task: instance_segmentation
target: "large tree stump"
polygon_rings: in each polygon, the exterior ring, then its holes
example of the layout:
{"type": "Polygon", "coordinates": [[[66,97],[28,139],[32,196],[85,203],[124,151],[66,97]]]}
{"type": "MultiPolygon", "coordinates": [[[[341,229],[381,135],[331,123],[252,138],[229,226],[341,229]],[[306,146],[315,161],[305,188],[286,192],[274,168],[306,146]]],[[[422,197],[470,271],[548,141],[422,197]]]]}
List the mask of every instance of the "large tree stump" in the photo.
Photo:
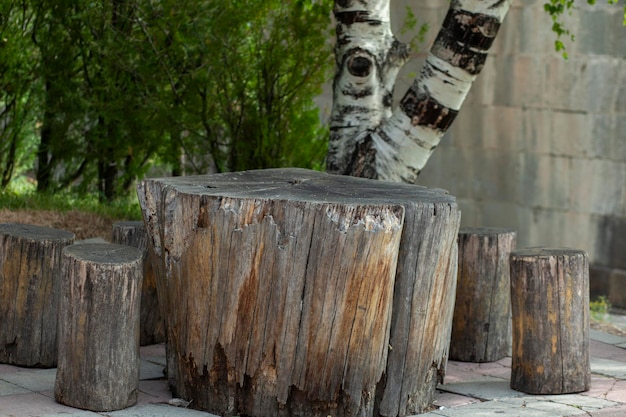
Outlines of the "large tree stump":
{"type": "Polygon", "coordinates": [[[515,251],[510,255],[513,333],[511,388],[531,394],[559,394],[579,392],[590,389],[589,338],[589,299],[588,260],[585,251],[571,249],[532,248],[515,251]]]}
{"type": "Polygon", "coordinates": [[[134,405],[137,401],[139,376],[139,309],[142,272],[142,252],[134,247],[111,244],[80,244],[68,247],[63,252],[61,295],[59,309],[59,357],[55,385],[55,397],[58,402],[74,407],[94,411],[113,411],[134,405]]]}
{"type": "Polygon", "coordinates": [[[55,367],[57,363],[57,312],[61,254],[64,247],[73,244],[74,234],[62,230],[39,226],[13,223],[0,225],[0,363],[4,363],[29,367],[55,367]]]}
{"type": "Polygon", "coordinates": [[[148,243],[148,236],[144,225],[142,221],[121,221],[113,224],[112,237],[112,243],[131,246],[138,248],[143,254],[143,278],[141,290],[140,317],[140,345],[143,346],[153,344],[165,342],[165,334],[164,323],[158,301],[158,297],[156,287],[156,281],[154,264],[156,263],[155,256],[148,243]]]}
{"type": "Polygon", "coordinates": [[[331,175],[300,169],[278,169],[199,176],[144,180],[137,190],[154,251],[160,257],[157,290],[166,315],[168,378],[175,395],[192,401],[192,406],[222,415],[275,416],[402,416],[424,410],[433,400],[435,386],[444,374],[448,348],[456,279],[457,248],[456,243],[460,214],[453,196],[421,187],[331,175]]]}
{"type": "Polygon", "coordinates": [[[508,354],[510,343],[510,275],[509,259],[511,251],[515,248],[516,238],[516,230],[503,228],[462,228],[459,233],[459,255],[457,289],[450,347],[450,359],[471,362],[489,362],[499,360],[508,354]]]}

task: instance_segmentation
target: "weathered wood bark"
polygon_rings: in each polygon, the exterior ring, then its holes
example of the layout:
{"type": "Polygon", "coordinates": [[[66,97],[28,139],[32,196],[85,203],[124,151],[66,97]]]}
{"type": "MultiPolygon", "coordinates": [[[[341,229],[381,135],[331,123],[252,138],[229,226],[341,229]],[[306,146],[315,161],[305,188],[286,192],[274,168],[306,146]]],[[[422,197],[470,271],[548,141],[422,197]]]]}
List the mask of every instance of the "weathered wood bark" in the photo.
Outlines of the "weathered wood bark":
{"type": "Polygon", "coordinates": [[[142,272],[142,252],[134,247],[111,244],[79,244],[65,248],[63,252],[61,294],[59,306],[59,357],[55,385],[55,398],[59,402],[73,407],[95,411],[112,411],[132,406],[137,402],[139,374],[139,309],[142,272]]]}
{"type": "Polygon", "coordinates": [[[202,176],[144,180],[137,189],[149,235],[163,270],[156,275],[159,300],[166,307],[168,379],[176,395],[192,401],[192,405],[223,415],[278,416],[338,416],[405,415],[433,401],[434,387],[445,370],[456,280],[456,240],[460,214],[452,196],[420,187],[365,180],[298,169],[278,169],[202,176]]]}
{"type": "Polygon", "coordinates": [[[472,362],[488,362],[495,361],[507,356],[510,345],[510,322],[511,310],[509,257],[516,244],[516,230],[500,228],[462,228],[459,233],[459,255],[457,288],[450,346],[450,359],[472,362]]]}
{"type": "Polygon", "coordinates": [[[154,265],[157,261],[153,252],[150,247],[146,230],[142,221],[122,221],[113,224],[112,237],[112,243],[136,247],[143,252],[143,278],[141,290],[140,317],[140,345],[143,346],[157,343],[161,343],[165,341],[165,328],[158,301],[158,297],[156,287],[156,281],[154,265]]]}
{"type": "Polygon", "coordinates": [[[391,30],[389,0],[336,1],[334,5],[334,14],[337,22],[336,67],[327,168],[330,173],[413,183],[456,116],[474,81],[484,66],[488,52],[509,9],[512,0],[451,0],[449,10],[420,73],[397,107],[392,109],[394,87],[397,74],[409,57],[408,47],[395,38],[391,30]]]}
{"type": "Polygon", "coordinates": [[[73,244],[75,234],[65,231],[46,227],[13,223],[0,225],[0,363],[4,363],[30,367],[55,367],[57,363],[57,312],[60,272],[61,253],[64,247],[73,244]]]}
{"type": "Polygon", "coordinates": [[[589,299],[588,260],[585,251],[571,249],[533,248],[513,251],[510,258],[511,280],[513,336],[511,388],[531,394],[558,394],[588,391],[590,384],[589,340],[589,299]]]}

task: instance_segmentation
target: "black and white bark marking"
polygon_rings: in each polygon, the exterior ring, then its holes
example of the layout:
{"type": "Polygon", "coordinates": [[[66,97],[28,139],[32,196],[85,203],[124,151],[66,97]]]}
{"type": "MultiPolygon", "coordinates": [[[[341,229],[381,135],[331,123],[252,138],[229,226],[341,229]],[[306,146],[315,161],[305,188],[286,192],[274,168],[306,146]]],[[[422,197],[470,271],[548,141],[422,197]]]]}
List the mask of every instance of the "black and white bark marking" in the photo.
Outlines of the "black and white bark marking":
{"type": "Polygon", "coordinates": [[[408,59],[408,47],[396,40],[390,28],[389,9],[390,0],[336,0],[334,12],[337,20],[336,72],[327,171],[334,173],[413,183],[456,116],[473,82],[484,66],[486,58],[512,0],[453,0],[428,57],[420,73],[395,110],[391,108],[393,88],[398,71],[408,59]]]}

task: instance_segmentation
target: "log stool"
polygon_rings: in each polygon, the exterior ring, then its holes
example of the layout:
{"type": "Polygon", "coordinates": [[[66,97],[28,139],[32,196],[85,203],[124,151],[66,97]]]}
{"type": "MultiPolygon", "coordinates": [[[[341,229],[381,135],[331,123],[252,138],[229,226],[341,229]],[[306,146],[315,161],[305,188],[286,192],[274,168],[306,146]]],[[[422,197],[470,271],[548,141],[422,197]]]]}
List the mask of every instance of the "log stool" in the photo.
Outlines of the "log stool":
{"type": "Polygon", "coordinates": [[[559,394],[581,392],[589,389],[590,381],[589,337],[589,298],[588,261],[587,254],[581,250],[558,248],[530,248],[512,252],[510,260],[513,336],[511,388],[530,394],[559,394]]]}
{"type": "Polygon", "coordinates": [[[9,223],[0,225],[0,363],[29,367],[55,367],[57,362],[57,323],[58,285],[62,249],[74,242],[74,234],[63,230],[33,225],[9,223]]]}
{"type": "Polygon", "coordinates": [[[368,416],[403,416],[422,412],[432,404],[436,386],[445,372],[456,285],[457,241],[460,213],[453,196],[418,186],[377,181],[299,169],[273,169],[208,175],[143,180],[137,188],[153,250],[159,256],[157,282],[167,328],[167,376],[178,398],[193,400],[193,406],[219,415],[327,417],[368,416]]]}
{"type": "Polygon", "coordinates": [[[112,244],[80,244],[65,248],[63,252],[62,275],[59,308],[59,356],[55,387],[55,397],[58,402],[74,407],[94,411],[113,411],[134,405],[137,401],[139,374],[139,308],[142,271],[142,252],[136,248],[112,244]]]}
{"type": "Polygon", "coordinates": [[[496,228],[462,228],[459,233],[459,256],[457,288],[450,347],[450,359],[471,362],[489,362],[499,360],[507,355],[510,342],[510,300],[509,257],[516,244],[516,233],[514,229],[496,228]]]}
{"type": "Polygon", "coordinates": [[[140,317],[140,346],[148,345],[165,342],[165,327],[159,307],[156,283],[154,263],[156,261],[154,253],[149,246],[148,241],[148,236],[144,225],[142,221],[122,221],[113,224],[112,237],[112,243],[131,246],[138,248],[143,254],[143,278],[141,290],[140,317]]]}

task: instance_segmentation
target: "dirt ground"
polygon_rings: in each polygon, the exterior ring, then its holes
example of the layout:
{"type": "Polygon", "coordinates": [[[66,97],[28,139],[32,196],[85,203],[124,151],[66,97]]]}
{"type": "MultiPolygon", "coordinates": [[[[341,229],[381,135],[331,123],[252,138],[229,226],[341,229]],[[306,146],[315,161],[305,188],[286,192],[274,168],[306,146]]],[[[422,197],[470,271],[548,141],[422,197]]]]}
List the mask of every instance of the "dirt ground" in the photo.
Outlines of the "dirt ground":
{"type": "Polygon", "coordinates": [[[19,223],[32,224],[56,228],[72,232],[76,235],[76,240],[81,240],[89,238],[100,237],[108,241],[111,241],[111,235],[112,225],[116,220],[108,218],[92,213],[88,213],[74,210],[66,212],[23,210],[14,210],[0,209],[0,223],[19,223]]]}

